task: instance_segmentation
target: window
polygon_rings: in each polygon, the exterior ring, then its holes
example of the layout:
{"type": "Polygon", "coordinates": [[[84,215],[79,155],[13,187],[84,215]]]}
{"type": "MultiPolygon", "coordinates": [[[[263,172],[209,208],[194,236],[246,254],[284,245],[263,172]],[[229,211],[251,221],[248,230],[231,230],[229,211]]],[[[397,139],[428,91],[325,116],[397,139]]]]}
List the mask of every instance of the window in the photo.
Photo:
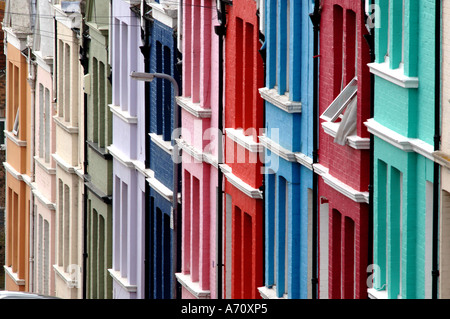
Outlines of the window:
{"type": "Polygon", "coordinates": [[[334,142],[340,145],[345,145],[348,136],[356,134],[357,125],[357,100],[358,82],[357,78],[358,62],[358,40],[356,14],[351,10],[345,10],[345,16],[342,7],[335,5],[333,8],[334,22],[334,48],[335,52],[334,71],[334,89],[337,94],[335,99],[323,113],[320,118],[327,122],[334,123],[338,123],[334,142]]]}
{"type": "Polygon", "coordinates": [[[319,270],[319,293],[320,291],[319,299],[328,299],[328,279],[329,265],[328,267],[329,253],[328,249],[329,247],[329,206],[328,202],[326,198],[321,198],[320,201],[319,213],[320,215],[320,226],[319,239],[320,243],[319,270]]]}

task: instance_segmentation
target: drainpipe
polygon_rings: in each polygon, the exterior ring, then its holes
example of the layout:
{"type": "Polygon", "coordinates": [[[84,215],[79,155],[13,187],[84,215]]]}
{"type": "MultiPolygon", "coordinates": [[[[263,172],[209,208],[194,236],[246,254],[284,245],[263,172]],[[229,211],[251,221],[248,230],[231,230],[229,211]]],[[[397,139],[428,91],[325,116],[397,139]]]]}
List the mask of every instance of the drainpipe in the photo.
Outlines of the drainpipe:
{"type": "MultiPolygon", "coordinates": [[[[368,188],[369,194],[368,228],[368,246],[367,275],[370,276],[371,272],[370,273],[371,267],[368,267],[373,264],[373,197],[374,191],[373,187],[374,179],[374,135],[370,133],[370,146],[369,150],[370,154],[369,165],[370,180],[368,188]]],[[[375,46],[374,42],[375,38],[375,28],[370,26],[366,23],[366,27],[369,33],[364,35],[364,37],[369,46],[370,61],[373,62],[375,61],[375,46]]],[[[374,97],[375,89],[374,91],[375,78],[374,74],[371,73],[370,77],[371,81],[370,90],[370,118],[374,118],[374,97]]],[[[364,8],[365,4],[366,0],[362,0],[362,7],[364,8]]],[[[365,16],[368,20],[367,11],[365,16]]]]}
{"type": "MultiPolygon", "coordinates": [[[[83,95],[84,100],[83,105],[83,110],[84,114],[83,119],[84,142],[83,177],[84,177],[83,184],[84,191],[83,198],[83,249],[82,282],[82,298],[87,300],[87,262],[88,256],[87,237],[88,227],[87,223],[88,207],[87,203],[88,201],[88,189],[86,184],[88,173],[87,169],[88,163],[88,151],[87,142],[88,130],[87,117],[88,111],[87,107],[88,99],[86,92],[83,95]]],[[[90,37],[89,38],[88,29],[85,23],[85,19],[82,19],[82,28],[81,32],[82,40],[82,45],[80,48],[80,62],[85,76],[89,73],[89,61],[87,56],[90,37]]]]}
{"type": "MultiPolygon", "coordinates": [[[[314,97],[313,106],[313,164],[318,163],[318,118],[319,120],[318,112],[319,104],[318,106],[319,90],[318,82],[319,68],[319,37],[321,13],[320,2],[319,0],[315,0],[314,7],[314,12],[309,15],[313,25],[314,37],[314,42],[313,57],[314,61],[313,68],[314,77],[313,84],[313,93],[314,97]]],[[[318,299],[318,222],[318,174],[313,170],[313,185],[312,230],[312,276],[311,280],[312,286],[312,299],[318,299]]]]}
{"type": "MultiPolygon", "coordinates": [[[[144,239],[145,237],[144,247],[144,299],[150,299],[150,282],[151,278],[150,269],[150,251],[151,247],[149,247],[150,235],[149,221],[150,203],[150,187],[147,181],[145,183],[145,192],[144,231],[144,239]]],[[[150,116],[151,118],[150,109],[150,84],[146,82],[144,83],[145,109],[144,107],[145,113],[144,119],[145,125],[145,159],[144,164],[146,169],[150,169],[150,116]]],[[[141,14],[143,17],[144,24],[143,35],[143,39],[144,45],[140,47],[141,52],[144,58],[144,69],[146,73],[150,73],[150,41],[149,41],[151,21],[143,15],[146,13],[143,11],[146,6],[142,6],[141,10],[141,14]]]]}
{"type": "MultiPolygon", "coordinates": [[[[27,80],[31,90],[31,100],[30,104],[31,108],[30,112],[31,116],[30,130],[32,133],[32,141],[30,147],[30,175],[31,183],[33,183],[35,179],[35,164],[34,160],[35,144],[35,136],[34,132],[35,128],[35,91],[35,81],[36,77],[35,66],[31,58],[31,49],[32,48],[28,47],[28,54],[27,54],[29,73],[27,80]]],[[[29,237],[30,245],[29,268],[29,291],[34,293],[34,234],[35,220],[34,199],[33,188],[30,184],[30,202],[29,211],[30,233],[30,239],[29,237]]]]}
{"type": "MultiPolygon", "coordinates": [[[[440,64],[441,58],[441,0],[436,0],[435,17],[435,120],[434,150],[437,151],[440,149],[441,132],[440,131],[440,103],[441,87],[440,89],[441,81],[441,68],[440,64]]],[[[433,182],[433,229],[432,252],[432,299],[438,299],[438,282],[439,276],[438,253],[439,236],[438,232],[439,228],[439,187],[440,167],[438,163],[434,161],[433,182]]]]}
{"type": "Polygon", "coordinates": [[[223,266],[224,268],[223,259],[223,173],[221,170],[221,165],[223,162],[223,101],[224,95],[223,91],[224,63],[224,38],[226,34],[226,4],[224,0],[218,1],[220,6],[217,10],[221,12],[219,17],[220,25],[214,27],[216,33],[219,37],[219,59],[218,63],[219,68],[218,81],[219,79],[218,90],[218,159],[218,176],[217,199],[216,231],[216,256],[217,260],[216,281],[217,299],[223,299],[223,266]]]}

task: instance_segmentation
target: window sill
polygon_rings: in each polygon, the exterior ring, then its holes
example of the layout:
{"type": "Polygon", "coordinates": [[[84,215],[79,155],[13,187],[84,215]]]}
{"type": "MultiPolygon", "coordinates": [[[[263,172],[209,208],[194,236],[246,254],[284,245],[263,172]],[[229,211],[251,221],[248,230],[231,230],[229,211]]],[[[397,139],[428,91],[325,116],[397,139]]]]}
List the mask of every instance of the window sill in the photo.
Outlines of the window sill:
{"type": "Polygon", "coordinates": [[[403,68],[391,69],[388,62],[382,63],[370,63],[368,64],[371,73],[382,78],[399,86],[405,88],[419,88],[419,81],[418,77],[411,77],[405,76],[403,68]]]}
{"type": "Polygon", "coordinates": [[[276,292],[276,286],[274,286],[271,288],[270,288],[263,286],[264,287],[259,287],[257,288],[260,293],[262,298],[265,299],[287,299],[287,294],[283,294],[283,296],[281,297],[277,297],[276,292]]]}
{"type": "Polygon", "coordinates": [[[201,289],[201,288],[198,282],[192,282],[192,280],[190,274],[176,273],[175,275],[179,283],[198,299],[209,299],[210,297],[210,291],[201,289]]]}
{"type": "Polygon", "coordinates": [[[288,113],[301,113],[302,109],[302,102],[297,102],[291,101],[287,95],[279,95],[276,89],[262,88],[259,91],[262,98],[266,101],[270,103],[288,113]]]}
{"type": "Polygon", "coordinates": [[[198,118],[211,118],[212,110],[210,109],[201,107],[199,103],[193,103],[191,98],[189,97],[176,97],[177,102],[180,107],[194,116],[198,118]]]}
{"type": "Polygon", "coordinates": [[[371,288],[370,288],[367,290],[368,296],[370,299],[388,299],[388,297],[387,290],[378,290],[371,288]]]}
{"type": "Polygon", "coordinates": [[[51,163],[45,162],[45,159],[38,156],[34,156],[35,163],[37,163],[39,167],[41,167],[47,174],[51,175],[56,174],[56,168],[51,167],[51,163]]]}
{"type": "Polygon", "coordinates": [[[70,134],[77,134],[78,132],[78,127],[72,126],[70,122],[66,122],[63,118],[56,115],[53,118],[56,124],[70,134]]]}
{"type": "Polygon", "coordinates": [[[125,111],[121,110],[120,106],[118,106],[110,104],[109,107],[111,112],[116,116],[126,123],[131,124],[137,124],[138,120],[138,118],[130,115],[128,111],[125,111]]]}
{"type": "Polygon", "coordinates": [[[71,274],[65,272],[63,268],[55,264],[54,266],[53,264],[53,269],[54,269],[56,274],[58,274],[61,279],[65,282],[68,287],[77,287],[78,285],[78,281],[71,278],[71,274]]]}
{"type": "Polygon", "coordinates": [[[443,151],[436,151],[432,153],[436,163],[440,164],[441,166],[445,167],[450,170],[450,154],[443,151]]]}
{"type": "Polygon", "coordinates": [[[259,143],[254,141],[253,136],[249,135],[249,136],[245,135],[243,130],[241,129],[226,128],[225,130],[227,137],[228,137],[235,142],[251,152],[255,153],[264,151],[263,150],[263,146],[259,143]]]}
{"type": "Polygon", "coordinates": [[[86,141],[87,145],[96,153],[103,158],[103,159],[108,160],[112,159],[112,155],[107,151],[107,148],[102,148],[98,146],[98,143],[95,143],[90,141],[86,141]]]}
{"type": "MultiPolygon", "coordinates": [[[[358,150],[365,150],[370,149],[370,138],[363,138],[356,135],[351,135],[347,137],[346,144],[351,147],[358,150]]],[[[339,127],[340,123],[335,123],[326,121],[322,123],[322,127],[325,133],[329,135],[334,138],[336,137],[339,127]]]]}
{"type": "Polygon", "coordinates": [[[4,266],[5,273],[13,280],[16,285],[20,286],[24,286],[25,284],[25,280],[23,279],[19,279],[18,274],[13,272],[12,268],[10,267],[4,266]]]}
{"type": "Polygon", "coordinates": [[[149,133],[149,137],[150,136],[152,142],[156,144],[156,145],[167,153],[171,155],[172,155],[173,149],[173,145],[172,147],[171,141],[166,141],[164,140],[162,135],[158,135],[154,133],[149,133]]]}
{"type": "Polygon", "coordinates": [[[137,290],[137,286],[135,285],[130,284],[128,281],[128,279],[121,276],[120,271],[116,271],[112,269],[108,269],[108,271],[115,282],[116,282],[124,289],[128,292],[136,292],[137,290]]]}
{"type": "Polygon", "coordinates": [[[10,140],[15,144],[20,147],[26,147],[27,145],[27,141],[18,139],[19,138],[10,131],[4,130],[5,136],[6,138],[10,140]]]}

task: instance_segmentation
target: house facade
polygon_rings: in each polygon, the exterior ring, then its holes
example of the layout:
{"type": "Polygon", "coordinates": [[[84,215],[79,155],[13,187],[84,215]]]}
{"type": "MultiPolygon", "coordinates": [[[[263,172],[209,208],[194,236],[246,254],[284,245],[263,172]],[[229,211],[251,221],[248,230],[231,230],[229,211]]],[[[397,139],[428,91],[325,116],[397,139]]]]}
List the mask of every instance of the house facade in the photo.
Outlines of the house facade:
{"type": "Polygon", "coordinates": [[[53,15],[53,9],[49,1],[37,1],[35,9],[36,19],[33,35],[33,43],[31,53],[35,62],[32,67],[35,78],[32,92],[34,103],[33,120],[34,136],[33,146],[34,153],[32,168],[33,179],[32,188],[32,211],[31,233],[34,238],[30,248],[31,257],[34,261],[30,268],[32,275],[32,284],[29,290],[50,296],[55,294],[55,273],[52,266],[56,263],[56,193],[56,163],[52,155],[56,150],[56,125],[52,117],[56,115],[55,93],[54,62],[54,24],[47,23],[47,17],[53,15]]]}
{"type": "Polygon", "coordinates": [[[227,29],[225,39],[224,65],[225,71],[224,133],[224,164],[220,166],[224,176],[224,190],[225,194],[224,205],[224,255],[225,273],[224,296],[234,299],[245,298],[261,298],[257,288],[263,285],[263,268],[262,264],[263,248],[263,210],[264,204],[261,188],[263,179],[262,163],[260,155],[263,149],[258,137],[260,130],[263,126],[263,100],[259,94],[258,89],[264,86],[263,61],[259,51],[261,47],[259,40],[259,20],[256,14],[257,10],[257,2],[247,0],[235,2],[227,8],[227,29]]]}
{"type": "Polygon", "coordinates": [[[318,138],[319,142],[318,163],[314,163],[314,172],[319,175],[318,179],[319,259],[319,299],[358,299],[367,297],[366,277],[368,246],[368,223],[369,197],[368,188],[370,181],[370,135],[364,123],[370,116],[370,73],[367,65],[370,61],[369,46],[364,37],[367,33],[365,15],[365,3],[361,1],[321,1],[319,88],[319,117],[318,138]]]}
{"type": "Polygon", "coordinates": [[[140,15],[135,9],[139,8],[141,1],[125,1],[119,0],[112,3],[111,23],[109,51],[112,76],[112,103],[108,105],[112,116],[112,144],[106,148],[112,156],[113,165],[112,216],[112,266],[107,270],[113,279],[112,291],[112,297],[116,299],[142,299],[145,295],[145,220],[146,178],[151,176],[145,165],[145,100],[144,83],[131,79],[130,75],[133,71],[144,72],[144,59],[139,49],[142,44],[140,15]]]}
{"type": "Polygon", "coordinates": [[[449,121],[449,112],[446,106],[449,100],[449,79],[448,72],[449,66],[447,62],[450,56],[449,40],[450,25],[448,19],[450,12],[450,3],[443,1],[442,4],[442,51],[441,74],[442,78],[441,107],[441,144],[439,150],[433,153],[436,162],[440,164],[440,191],[439,196],[440,200],[439,241],[440,245],[439,252],[439,298],[446,299],[450,297],[449,267],[449,261],[448,232],[449,228],[448,215],[450,211],[450,158],[449,121]]]}
{"type": "Polygon", "coordinates": [[[30,203],[32,195],[31,188],[32,147],[32,140],[33,132],[29,129],[32,123],[31,96],[32,98],[33,79],[31,73],[29,50],[27,46],[27,37],[32,34],[31,13],[31,4],[26,1],[7,1],[3,23],[7,61],[7,90],[5,140],[7,150],[6,159],[3,163],[6,173],[6,203],[7,209],[5,214],[6,226],[6,252],[4,269],[5,273],[5,290],[28,291],[30,287],[30,220],[31,214],[30,203]],[[11,12],[23,12],[20,18],[12,16],[11,12]]]}
{"type": "MultiPolygon", "coordinates": [[[[179,219],[173,216],[174,195],[178,200],[181,189],[180,179],[176,181],[178,192],[174,194],[175,179],[174,169],[178,169],[177,176],[180,176],[180,168],[173,165],[173,152],[174,142],[172,136],[173,130],[181,125],[175,122],[175,114],[177,106],[175,95],[179,95],[171,82],[165,79],[157,78],[150,83],[149,92],[150,99],[146,102],[150,110],[149,137],[149,167],[152,172],[152,177],[147,179],[149,186],[149,217],[148,224],[150,237],[148,242],[149,256],[149,274],[150,298],[158,299],[162,298],[167,299],[173,298],[177,295],[176,286],[177,282],[174,272],[174,263],[178,263],[179,252],[174,251],[174,241],[179,242],[179,236],[175,236],[174,223],[178,223],[179,219]]],[[[178,10],[178,4],[168,1],[153,1],[149,2],[152,11],[153,20],[150,37],[150,54],[149,73],[162,73],[170,76],[177,81],[179,87],[181,90],[181,83],[178,69],[176,65],[178,61],[177,36],[178,10]]],[[[178,207],[182,207],[177,200],[178,207]]]]}
{"type": "Polygon", "coordinates": [[[264,287],[258,288],[264,298],[287,298],[294,299],[311,297],[311,225],[313,200],[312,195],[312,157],[313,145],[312,140],[313,128],[312,124],[313,88],[312,56],[313,42],[312,26],[309,15],[313,8],[313,1],[282,1],[265,1],[265,45],[266,49],[265,86],[259,89],[260,95],[265,101],[265,134],[259,137],[261,143],[264,147],[265,178],[264,182],[265,228],[265,277],[264,287]]]}
{"type": "Polygon", "coordinates": [[[87,56],[87,73],[85,77],[84,91],[87,96],[85,101],[86,119],[85,134],[86,138],[85,145],[85,159],[84,194],[83,205],[85,222],[87,227],[84,237],[87,256],[85,268],[87,272],[86,277],[86,298],[99,299],[112,298],[112,278],[107,271],[112,265],[112,240],[113,236],[112,213],[112,175],[113,164],[112,157],[107,148],[112,142],[112,114],[109,107],[111,103],[111,74],[108,51],[109,45],[109,16],[104,13],[110,11],[110,1],[96,1],[87,1],[86,8],[86,28],[85,33],[89,35],[90,40],[84,42],[87,56]]]}
{"type": "Polygon", "coordinates": [[[218,129],[218,100],[219,72],[218,58],[219,52],[217,35],[214,28],[218,25],[215,8],[216,4],[211,0],[192,0],[183,8],[182,15],[182,41],[181,50],[183,57],[183,65],[182,76],[183,88],[181,96],[176,99],[181,109],[181,118],[182,136],[177,143],[182,151],[181,163],[182,167],[182,218],[181,271],[175,275],[182,286],[182,299],[217,299],[219,286],[216,284],[218,263],[216,253],[216,236],[218,165],[218,138],[222,137],[218,129]]]}
{"type": "Polygon", "coordinates": [[[78,2],[69,3],[55,0],[53,7],[55,18],[55,42],[56,98],[56,115],[52,116],[55,123],[56,147],[52,156],[56,163],[56,226],[56,258],[54,266],[56,296],[69,299],[78,299],[82,297],[83,220],[83,194],[84,176],[83,172],[84,150],[83,103],[84,99],[82,91],[83,83],[83,71],[79,59],[81,40],[80,31],[82,15],[81,11],[82,7],[78,2]]]}
{"type": "Polygon", "coordinates": [[[375,61],[369,65],[371,72],[375,77],[374,117],[365,123],[368,129],[374,136],[374,231],[373,252],[374,266],[379,273],[374,278],[373,287],[368,290],[369,296],[373,298],[403,299],[418,298],[431,298],[432,276],[432,248],[433,182],[434,119],[435,65],[440,62],[435,61],[435,17],[436,1],[423,0],[414,2],[374,1],[380,8],[380,27],[375,34],[375,61]]]}

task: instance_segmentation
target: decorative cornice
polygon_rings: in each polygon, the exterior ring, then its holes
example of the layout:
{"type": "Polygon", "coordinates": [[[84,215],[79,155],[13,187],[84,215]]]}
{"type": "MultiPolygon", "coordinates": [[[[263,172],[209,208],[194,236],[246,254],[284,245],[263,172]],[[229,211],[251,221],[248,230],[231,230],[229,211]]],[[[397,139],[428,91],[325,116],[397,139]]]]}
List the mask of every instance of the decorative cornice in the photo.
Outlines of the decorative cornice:
{"type": "Polygon", "coordinates": [[[150,138],[151,136],[151,141],[156,144],[156,145],[167,153],[171,155],[172,155],[173,151],[173,146],[172,146],[170,141],[165,141],[162,136],[154,133],[149,133],[150,138]]]}
{"type": "Polygon", "coordinates": [[[283,297],[277,297],[276,292],[276,287],[275,285],[271,287],[273,288],[264,287],[266,286],[259,287],[257,288],[260,293],[261,297],[264,299],[287,299],[287,294],[283,294],[283,297]]]}
{"type": "Polygon", "coordinates": [[[260,94],[262,98],[266,101],[288,113],[301,113],[302,109],[302,103],[300,102],[291,101],[287,95],[282,95],[278,94],[277,89],[270,89],[265,87],[259,89],[260,94]]]}
{"type": "Polygon", "coordinates": [[[314,170],[317,174],[321,176],[326,184],[330,186],[334,189],[356,202],[361,203],[369,203],[369,192],[364,192],[358,191],[344,183],[337,178],[333,176],[329,173],[329,169],[320,164],[313,164],[314,170]]]}
{"type": "Polygon", "coordinates": [[[450,153],[448,153],[440,150],[432,153],[435,162],[444,167],[450,170],[450,153]]]}
{"type": "Polygon", "coordinates": [[[369,132],[388,143],[403,151],[408,152],[415,152],[433,161],[434,159],[432,154],[434,151],[434,147],[431,145],[419,139],[415,138],[409,138],[402,135],[390,129],[379,123],[373,119],[369,119],[364,123],[367,127],[369,132]]]}
{"type": "Polygon", "coordinates": [[[56,153],[52,154],[52,156],[55,160],[58,166],[60,167],[66,172],[70,174],[76,174],[76,167],[73,166],[68,163],[61,157],[57,154],[56,153]]]}

